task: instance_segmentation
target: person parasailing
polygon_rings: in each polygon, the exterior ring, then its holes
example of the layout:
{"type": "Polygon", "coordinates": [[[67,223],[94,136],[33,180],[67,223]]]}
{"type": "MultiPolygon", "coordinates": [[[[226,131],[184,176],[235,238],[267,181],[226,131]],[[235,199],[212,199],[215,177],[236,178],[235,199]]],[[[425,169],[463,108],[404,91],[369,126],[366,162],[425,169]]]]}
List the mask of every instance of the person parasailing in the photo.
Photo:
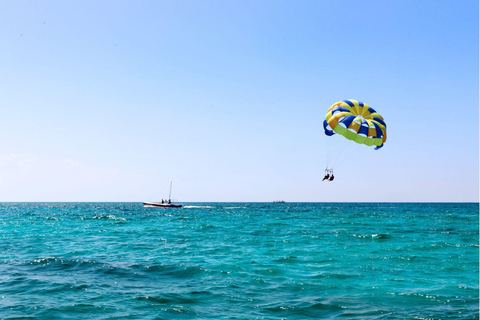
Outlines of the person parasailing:
{"type": "Polygon", "coordinates": [[[328,178],[330,177],[328,168],[326,169],[325,170],[325,175],[323,179],[322,180],[322,181],[330,179],[328,178]]]}
{"type": "Polygon", "coordinates": [[[334,179],[334,175],[332,170],[332,173],[329,179],[329,181],[333,181],[334,179]]]}

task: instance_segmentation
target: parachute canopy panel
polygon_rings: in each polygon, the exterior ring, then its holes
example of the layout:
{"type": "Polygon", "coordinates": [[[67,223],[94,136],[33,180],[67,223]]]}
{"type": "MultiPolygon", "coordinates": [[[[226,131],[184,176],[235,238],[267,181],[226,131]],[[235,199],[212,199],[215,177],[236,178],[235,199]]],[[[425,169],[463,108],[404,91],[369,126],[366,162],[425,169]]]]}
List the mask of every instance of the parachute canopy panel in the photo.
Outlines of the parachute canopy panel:
{"type": "Polygon", "coordinates": [[[362,102],[355,100],[343,100],[332,105],[325,116],[324,125],[325,134],[330,136],[336,133],[344,137],[357,143],[369,146],[376,146],[376,150],[382,147],[386,141],[386,125],[382,116],[372,108],[362,102]]]}

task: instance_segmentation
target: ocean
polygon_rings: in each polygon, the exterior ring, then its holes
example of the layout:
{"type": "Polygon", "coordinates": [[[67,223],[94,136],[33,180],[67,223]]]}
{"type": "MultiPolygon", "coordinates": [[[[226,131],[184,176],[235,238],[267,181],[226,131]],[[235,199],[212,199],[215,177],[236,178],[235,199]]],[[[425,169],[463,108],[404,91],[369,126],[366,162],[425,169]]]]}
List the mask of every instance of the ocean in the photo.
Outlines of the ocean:
{"type": "Polygon", "coordinates": [[[0,319],[479,319],[479,203],[185,203],[183,208],[144,208],[141,203],[0,203],[0,319]]]}

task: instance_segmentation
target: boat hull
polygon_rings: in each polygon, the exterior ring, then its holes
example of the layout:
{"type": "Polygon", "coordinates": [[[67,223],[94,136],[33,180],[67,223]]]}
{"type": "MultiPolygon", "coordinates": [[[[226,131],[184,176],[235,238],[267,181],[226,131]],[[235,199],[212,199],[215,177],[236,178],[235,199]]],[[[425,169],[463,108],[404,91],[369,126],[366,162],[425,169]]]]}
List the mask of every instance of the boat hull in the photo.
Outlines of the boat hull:
{"type": "Polygon", "coordinates": [[[183,206],[179,204],[158,203],[160,202],[143,202],[144,206],[151,207],[155,207],[172,208],[179,208],[183,206]]]}

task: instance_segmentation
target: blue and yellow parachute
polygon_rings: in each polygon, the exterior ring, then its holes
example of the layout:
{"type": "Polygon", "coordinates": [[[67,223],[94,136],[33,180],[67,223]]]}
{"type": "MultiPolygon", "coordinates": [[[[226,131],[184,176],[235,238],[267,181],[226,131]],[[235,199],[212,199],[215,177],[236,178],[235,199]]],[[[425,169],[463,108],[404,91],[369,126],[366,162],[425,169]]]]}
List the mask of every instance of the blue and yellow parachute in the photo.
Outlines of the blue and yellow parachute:
{"type": "Polygon", "coordinates": [[[382,116],[372,108],[362,102],[355,100],[343,100],[332,105],[328,110],[323,124],[326,136],[331,136],[336,133],[343,136],[348,139],[368,146],[376,146],[375,149],[376,150],[382,147],[386,141],[386,125],[382,116]]]}

